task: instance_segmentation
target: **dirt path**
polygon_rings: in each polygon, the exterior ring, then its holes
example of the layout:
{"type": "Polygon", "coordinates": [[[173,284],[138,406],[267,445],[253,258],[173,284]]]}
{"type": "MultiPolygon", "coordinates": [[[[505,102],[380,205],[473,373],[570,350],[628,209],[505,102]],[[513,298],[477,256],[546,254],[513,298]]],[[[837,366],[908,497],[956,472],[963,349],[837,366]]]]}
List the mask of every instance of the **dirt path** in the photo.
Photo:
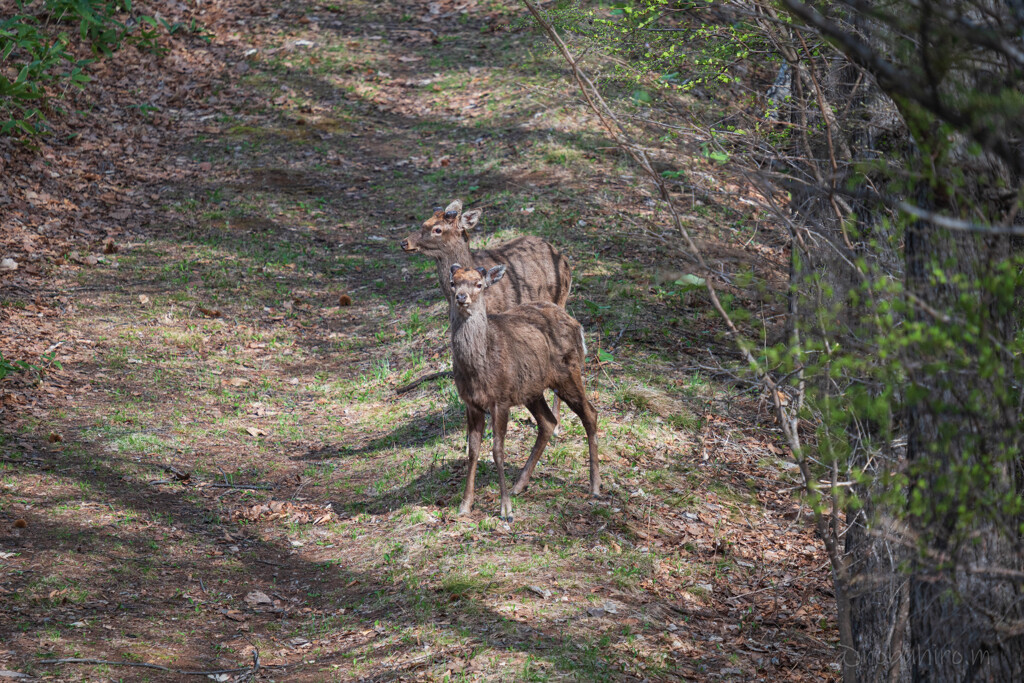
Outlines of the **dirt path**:
{"type": "MultiPolygon", "coordinates": [[[[114,168],[124,220],[113,253],[52,265],[42,300],[13,290],[3,303],[12,327],[45,324],[63,365],[34,386],[9,384],[0,460],[0,667],[58,680],[178,680],[178,673],[97,664],[39,664],[39,660],[78,657],[196,670],[244,669],[257,651],[265,680],[820,680],[834,677],[834,627],[825,560],[788,493],[789,477],[757,399],[696,372],[690,357],[719,344],[717,323],[706,305],[661,286],[681,266],[632,173],[569,94],[558,65],[532,33],[490,30],[519,15],[501,3],[437,4],[386,2],[225,8],[202,72],[211,77],[200,101],[176,107],[170,91],[157,114],[166,173],[133,179],[123,162],[114,168]],[[437,291],[432,262],[402,255],[396,242],[452,197],[485,210],[476,245],[530,233],[552,240],[573,260],[575,282],[569,309],[584,323],[592,353],[587,380],[599,412],[607,500],[588,500],[583,429],[573,416],[544,458],[511,527],[497,520],[497,487],[489,461],[483,463],[474,516],[454,517],[464,471],[462,406],[450,381],[433,382],[396,397],[394,387],[448,365],[446,306],[437,291]]],[[[523,409],[514,414],[507,445],[514,467],[524,461],[534,431],[523,409]]],[[[776,268],[777,246],[762,232],[755,267],[776,268]]],[[[725,258],[738,250],[709,232],[702,237],[725,258]]]]}

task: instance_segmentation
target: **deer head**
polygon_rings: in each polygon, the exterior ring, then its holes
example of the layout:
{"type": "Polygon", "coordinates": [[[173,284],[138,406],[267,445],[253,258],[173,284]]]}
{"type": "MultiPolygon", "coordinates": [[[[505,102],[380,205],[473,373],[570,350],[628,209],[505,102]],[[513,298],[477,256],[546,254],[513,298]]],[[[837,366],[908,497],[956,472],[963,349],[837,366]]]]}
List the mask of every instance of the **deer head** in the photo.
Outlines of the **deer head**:
{"type": "Polygon", "coordinates": [[[462,203],[456,199],[445,208],[436,207],[431,217],[424,222],[419,233],[412,233],[401,242],[402,249],[407,252],[420,252],[430,255],[444,253],[453,241],[469,242],[468,232],[476,227],[482,213],[479,209],[462,212],[462,203]]]}
{"type": "Polygon", "coordinates": [[[483,291],[502,279],[506,270],[506,265],[499,265],[492,268],[488,271],[483,268],[464,268],[458,263],[451,265],[451,272],[450,285],[452,293],[452,299],[462,315],[467,315],[469,311],[477,302],[481,300],[483,291]]]}

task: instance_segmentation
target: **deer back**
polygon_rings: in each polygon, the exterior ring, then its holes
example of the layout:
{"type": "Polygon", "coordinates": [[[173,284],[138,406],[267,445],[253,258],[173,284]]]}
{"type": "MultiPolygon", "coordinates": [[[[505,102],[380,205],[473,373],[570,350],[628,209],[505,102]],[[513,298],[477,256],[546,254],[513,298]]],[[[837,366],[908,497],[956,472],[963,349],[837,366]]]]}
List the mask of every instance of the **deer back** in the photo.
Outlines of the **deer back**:
{"type": "Polygon", "coordinates": [[[473,252],[474,266],[487,269],[500,264],[506,265],[505,277],[489,289],[487,299],[487,309],[489,313],[500,313],[516,305],[538,302],[550,302],[564,309],[571,287],[571,269],[567,259],[549,243],[536,236],[524,236],[490,249],[473,252]]]}

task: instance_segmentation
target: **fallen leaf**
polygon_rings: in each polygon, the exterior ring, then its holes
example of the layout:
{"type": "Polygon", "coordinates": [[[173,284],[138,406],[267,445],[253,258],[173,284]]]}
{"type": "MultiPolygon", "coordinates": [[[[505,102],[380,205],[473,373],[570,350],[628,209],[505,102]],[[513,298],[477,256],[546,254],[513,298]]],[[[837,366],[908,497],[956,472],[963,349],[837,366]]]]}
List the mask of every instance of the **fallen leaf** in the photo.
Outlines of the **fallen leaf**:
{"type": "Polygon", "coordinates": [[[261,591],[251,591],[245,596],[244,601],[252,606],[267,605],[273,605],[272,599],[267,595],[261,591]]]}
{"type": "Polygon", "coordinates": [[[246,432],[250,434],[250,435],[254,437],[264,436],[268,433],[261,429],[253,427],[246,427],[246,432]]]}
{"type": "Polygon", "coordinates": [[[150,299],[147,295],[143,294],[138,296],[138,299],[141,305],[145,306],[149,304],[150,303],[150,299]]]}
{"type": "Polygon", "coordinates": [[[229,380],[229,384],[236,387],[240,387],[245,385],[249,383],[247,379],[240,377],[234,377],[229,380]]]}
{"type": "Polygon", "coordinates": [[[550,590],[539,587],[539,586],[532,585],[528,587],[528,591],[529,590],[545,600],[551,598],[552,594],[550,590]]]}
{"type": "Polygon", "coordinates": [[[17,270],[18,264],[14,259],[10,258],[5,258],[0,261],[0,271],[10,271],[17,270]]]}
{"type": "Polygon", "coordinates": [[[221,317],[221,312],[217,309],[211,309],[200,306],[198,308],[200,312],[209,317],[221,317]]]}

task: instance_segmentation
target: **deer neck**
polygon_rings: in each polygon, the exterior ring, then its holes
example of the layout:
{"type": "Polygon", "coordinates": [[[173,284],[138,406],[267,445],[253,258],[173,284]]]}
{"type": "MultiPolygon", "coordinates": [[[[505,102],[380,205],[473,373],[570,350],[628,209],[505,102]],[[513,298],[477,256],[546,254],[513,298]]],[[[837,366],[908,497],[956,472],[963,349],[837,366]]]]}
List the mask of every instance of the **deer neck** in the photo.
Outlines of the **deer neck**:
{"type": "Polygon", "coordinates": [[[450,318],[453,358],[453,366],[457,376],[470,377],[486,376],[488,367],[487,362],[487,331],[488,323],[485,303],[482,298],[471,307],[469,316],[463,316],[458,312],[455,303],[451,305],[450,318]]]}
{"type": "Polygon", "coordinates": [[[467,244],[460,240],[456,243],[452,243],[449,249],[439,255],[437,261],[437,272],[442,291],[450,302],[451,298],[449,283],[451,275],[451,266],[457,263],[464,267],[470,268],[475,267],[474,259],[467,244]]]}

